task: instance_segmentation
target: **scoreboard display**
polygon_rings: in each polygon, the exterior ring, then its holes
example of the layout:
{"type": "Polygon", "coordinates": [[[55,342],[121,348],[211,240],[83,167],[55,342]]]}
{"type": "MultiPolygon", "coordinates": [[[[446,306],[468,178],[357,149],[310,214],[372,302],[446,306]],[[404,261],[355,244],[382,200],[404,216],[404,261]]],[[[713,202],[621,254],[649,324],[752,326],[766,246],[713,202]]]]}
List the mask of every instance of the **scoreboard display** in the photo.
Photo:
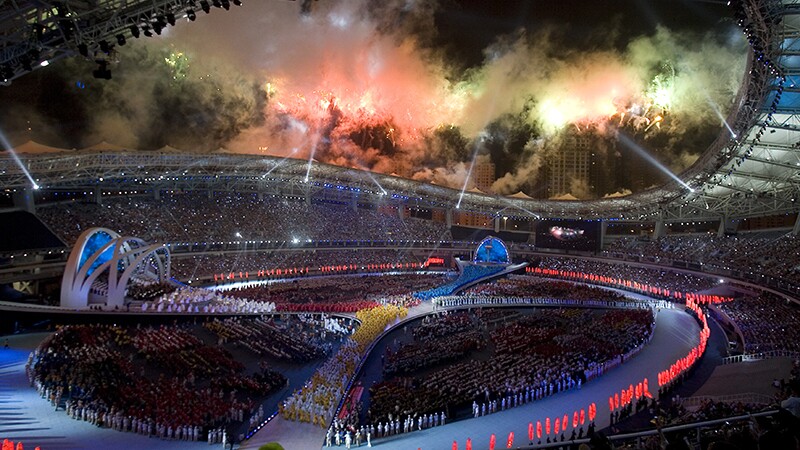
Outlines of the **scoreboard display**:
{"type": "Polygon", "coordinates": [[[543,220],[537,224],[536,230],[535,245],[542,248],[584,251],[598,251],[600,248],[600,221],[558,220],[543,220]]]}

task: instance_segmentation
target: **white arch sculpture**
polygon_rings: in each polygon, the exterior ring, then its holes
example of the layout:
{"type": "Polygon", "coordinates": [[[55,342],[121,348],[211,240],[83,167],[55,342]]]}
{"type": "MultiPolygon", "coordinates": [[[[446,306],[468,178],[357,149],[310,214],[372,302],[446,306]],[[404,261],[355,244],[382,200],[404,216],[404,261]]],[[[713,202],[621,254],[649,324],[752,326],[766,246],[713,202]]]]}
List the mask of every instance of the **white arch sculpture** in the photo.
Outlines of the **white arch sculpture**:
{"type": "Polygon", "coordinates": [[[60,306],[71,308],[82,308],[88,306],[90,288],[102,273],[108,272],[108,289],[105,295],[107,307],[123,307],[128,283],[134,274],[160,282],[166,282],[170,275],[170,252],[164,244],[148,244],[139,238],[131,237],[122,237],[111,229],[97,227],[89,229],[80,235],[69,256],[62,281],[60,306]],[[81,261],[89,240],[98,233],[105,233],[111,239],[81,261]],[[99,265],[89,274],[91,268],[108,250],[112,251],[111,257],[99,265]]]}

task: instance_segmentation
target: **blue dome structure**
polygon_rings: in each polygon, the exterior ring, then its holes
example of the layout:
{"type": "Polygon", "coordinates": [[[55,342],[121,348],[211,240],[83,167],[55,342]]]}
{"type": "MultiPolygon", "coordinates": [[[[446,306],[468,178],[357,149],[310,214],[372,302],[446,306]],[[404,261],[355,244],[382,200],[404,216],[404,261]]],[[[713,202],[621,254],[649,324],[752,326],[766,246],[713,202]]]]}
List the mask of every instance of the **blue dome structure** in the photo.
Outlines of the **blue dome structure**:
{"type": "Polygon", "coordinates": [[[480,264],[484,264],[488,263],[495,264],[510,264],[510,259],[508,250],[504,242],[499,238],[491,236],[488,236],[482,240],[477,249],[473,259],[473,263],[480,264]]]}

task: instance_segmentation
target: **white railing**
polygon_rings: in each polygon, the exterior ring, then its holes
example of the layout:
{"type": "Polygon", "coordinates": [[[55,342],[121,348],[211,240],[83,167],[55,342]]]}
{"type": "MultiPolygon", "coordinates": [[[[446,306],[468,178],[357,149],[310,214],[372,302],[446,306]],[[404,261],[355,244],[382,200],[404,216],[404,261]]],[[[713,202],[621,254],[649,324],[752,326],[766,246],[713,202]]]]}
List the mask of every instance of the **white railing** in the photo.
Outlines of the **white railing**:
{"type": "Polygon", "coordinates": [[[737,355],[724,358],[722,360],[723,365],[736,363],[757,361],[779,357],[800,358],[800,352],[781,350],[774,350],[772,351],[762,352],[758,353],[737,355]]]}

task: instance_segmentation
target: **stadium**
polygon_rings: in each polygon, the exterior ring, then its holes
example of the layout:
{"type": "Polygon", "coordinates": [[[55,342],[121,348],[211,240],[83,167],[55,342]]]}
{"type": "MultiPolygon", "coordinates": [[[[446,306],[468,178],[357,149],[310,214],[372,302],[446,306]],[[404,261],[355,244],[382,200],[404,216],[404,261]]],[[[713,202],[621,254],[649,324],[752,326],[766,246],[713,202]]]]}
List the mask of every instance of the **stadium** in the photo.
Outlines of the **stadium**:
{"type": "Polygon", "coordinates": [[[618,2],[538,8],[532,2],[336,1],[0,1],[0,294],[0,438],[5,448],[263,448],[308,449],[363,446],[391,449],[792,449],[800,447],[800,123],[797,119],[800,5],[788,0],[618,2]]]}

